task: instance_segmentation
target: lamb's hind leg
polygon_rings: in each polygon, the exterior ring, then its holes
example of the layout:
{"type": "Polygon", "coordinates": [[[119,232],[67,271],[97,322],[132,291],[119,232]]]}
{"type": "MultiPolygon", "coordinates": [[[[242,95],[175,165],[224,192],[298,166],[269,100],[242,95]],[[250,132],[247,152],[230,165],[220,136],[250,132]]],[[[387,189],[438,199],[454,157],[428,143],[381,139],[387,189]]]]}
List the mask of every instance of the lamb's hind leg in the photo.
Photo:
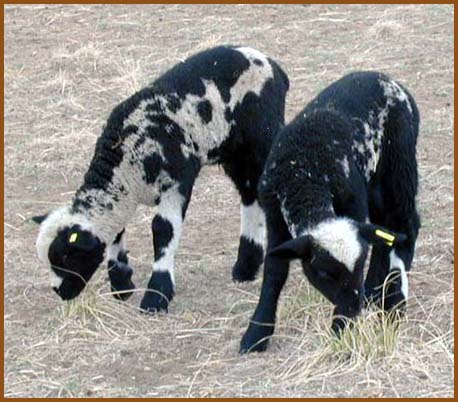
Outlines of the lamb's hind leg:
{"type": "Polygon", "coordinates": [[[365,290],[367,298],[374,301],[388,311],[395,310],[402,311],[405,307],[408,295],[408,280],[407,273],[411,268],[417,236],[420,226],[420,221],[416,208],[416,198],[418,182],[417,165],[415,154],[415,148],[418,131],[418,113],[414,101],[410,99],[411,111],[403,102],[396,108],[390,111],[386,125],[386,136],[390,139],[386,143],[380,162],[379,183],[374,189],[373,201],[371,211],[371,221],[394,231],[407,235],[407,240],[391,248],[384,245],[378,245],[373,247],[369,269],[365,284],[365,290]]]}
{"type": "Polygon", "coordinates": [[[108,260],[108,273],[113,294],[114,297],[120,300],[127,300],[132,294],[135,286],[131,279],[133,272],[132,268],[128,264],[128,259],[127,254],[128,252],[125,247],[125,229],[123,229],[116,237],[114,241],[107,250],[108,260]]]}
{"type": "Polygon", "coordinates": [[[177,185],[162,193],[158,208],[158,212],[152,222],[154,253],[153,271],[144,296],[141,302],[141,309],[147,312],[168,311],[168,306],[174,295],[175,291],[174,268],[174,258],[180,239],[183,220],[190,195],[190,191],[184,196],[177,185]]]}
{"type": "Polygon", "coordinates": [[[226,172],[235,184],[241,197],[241,210],[240,235],[237,260],[232,269],[232,276],[234,281],[241,282],[254,280],[259,269],[263,262],[266,237],[266,220],[264,211],[259,204],[257,194],[257,186],[259,178],[259,174],[255,166],[249,166],[249,162],[237,161],[237,163],[223,165],[226,172]]]}
{"type": "Polygon", "coordinates": [[[388,215],[382,225],[396,232],[407,234],[407,240],[399,244],[392,248],[384,245],[377,245],[373,246],[372,254],[368,274],[365,283],[366,298],[376,303],[386,311],[398,310],[403,311],[405,307],[408,296],[408,281],[407,272],[410,270],[414,254],[415,244],[420,224],[416,211],[409,217],[404,217],[393,215],[388,215]]]}
{"type": "Polygon", "coordinates": [[[237,260],[232,271],[232,276],[235,281],[249,281],[254,280],[259,269],[263,262],[266,231],[265,215],[256,198],[250,205],[241,204],[241,229],[237,260]]]}

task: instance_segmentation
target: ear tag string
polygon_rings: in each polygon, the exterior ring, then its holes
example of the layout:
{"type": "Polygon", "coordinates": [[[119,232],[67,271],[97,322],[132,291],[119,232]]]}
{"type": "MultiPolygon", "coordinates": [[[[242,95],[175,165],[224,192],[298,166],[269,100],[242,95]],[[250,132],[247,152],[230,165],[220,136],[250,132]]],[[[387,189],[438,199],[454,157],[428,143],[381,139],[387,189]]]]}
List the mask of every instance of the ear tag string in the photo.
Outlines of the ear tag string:
{"type": "Polygon", "coordinates": [[[391,247],[392,246],[395,239],[395,236],[379,229],[376,229],[375,231],[375,235],[383,239],[387,245],[391,247]]]}

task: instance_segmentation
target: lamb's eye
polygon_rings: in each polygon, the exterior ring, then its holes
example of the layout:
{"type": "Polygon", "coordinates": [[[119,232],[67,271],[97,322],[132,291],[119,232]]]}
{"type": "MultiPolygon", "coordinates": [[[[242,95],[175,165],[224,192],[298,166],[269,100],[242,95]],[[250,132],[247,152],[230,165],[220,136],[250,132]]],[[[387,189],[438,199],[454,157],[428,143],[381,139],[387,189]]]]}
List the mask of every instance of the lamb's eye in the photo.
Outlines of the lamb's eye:
{"type": "Polygon", "coordinates": [[[317,274],[321,279],[330,280],[332,279],[330,275],[327,272],[320,270],[317,273],[317,274]]]}
{"type": "Polygon", "coordinates": [[[322,269],[319,269],[317,273],[320,278],[331,281],[335,281],[338,280],[338,273],[334,272],[326,271],[322,269]]]}

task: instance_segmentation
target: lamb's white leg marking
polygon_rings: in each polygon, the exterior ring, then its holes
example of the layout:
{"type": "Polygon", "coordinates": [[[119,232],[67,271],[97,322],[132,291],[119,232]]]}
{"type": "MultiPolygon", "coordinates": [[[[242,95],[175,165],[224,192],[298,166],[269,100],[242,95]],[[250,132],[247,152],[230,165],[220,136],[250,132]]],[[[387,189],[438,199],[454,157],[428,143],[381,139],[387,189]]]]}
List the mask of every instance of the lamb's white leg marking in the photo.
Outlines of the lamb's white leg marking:
{"type": "Polygon", "coordinates": [[[256,199],[253,204],[249,205],[245,205],[241,204],[241,233],[240,235],[250,240],[259,245],[264,249],[265,242],[266,236],[266,223],[265,214],[256,199]]]}
{"type": "Polygon", "coordinates": [[[50,273],[49,271],[50,277],[51,287],[55,288],[59,288],[63,281],[63,278],[59,276],[51,270],[50,273]]]}
{"type": "Polygon", "coordinates": [[[125,241],[125,232],[124,232],[121,237],[120,241],[116,243],[113,243],[108,247],[107,254],[108,261],[112,260],[114,261],[118,261],[118,258],[119,252],[124,252],[126,248],[125,241]]]}
{"type": "Polygon", "coordinates": [[[265,214],[256,199],[251,205],[241,204],[241,223],[240,240],[237,260],[232,270],[232,276],[235,281],[241,282],[255,279],[258,268],[262,265],[265,247],[266,233],[266,221],[265,214]]]}
{"type": "Polygon", "coordinates": [[[401,285],[401,291],[405,299],[407,300],[408,296],[408,281],[407,274],[405,269],[405,265],[401,258],[399,258],[394,249],[389,253],[390,259],[390,272],[394,269],[399,269],[400,273],[401,285]]]}
{"type": "Polygon", "coordinates": [[[162,255],[158,259],[155,255],[156,259],[153,264],[153,272],[169,272],[173,284],[175,284],[174,275],[174,259],[175,253],[178,247],[181,234],[183,221],[182,212],[184,202],[184,198],[178,191],[177,186],[162,194],[158,210],[158,216],[169,223],[172,227],[173,233],[171,238],[167,245],[159,250],[154,250],[162,255]]]}

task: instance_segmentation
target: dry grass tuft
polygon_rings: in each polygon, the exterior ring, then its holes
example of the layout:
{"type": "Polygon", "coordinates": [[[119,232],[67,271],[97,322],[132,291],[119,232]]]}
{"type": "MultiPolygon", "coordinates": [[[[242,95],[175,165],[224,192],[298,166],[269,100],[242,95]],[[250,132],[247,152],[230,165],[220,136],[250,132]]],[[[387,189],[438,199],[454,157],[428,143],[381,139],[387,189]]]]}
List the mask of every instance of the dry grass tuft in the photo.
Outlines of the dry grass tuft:
{"type": "Polygon", "coordinates": [[[394,20],[378,20],[373,26],[369,28],[368,33],[372,36],[377,40],[382,39],[393,39],[397,38],[404,33],[406,29],[405,25],[398,21],[394,20]]]}

